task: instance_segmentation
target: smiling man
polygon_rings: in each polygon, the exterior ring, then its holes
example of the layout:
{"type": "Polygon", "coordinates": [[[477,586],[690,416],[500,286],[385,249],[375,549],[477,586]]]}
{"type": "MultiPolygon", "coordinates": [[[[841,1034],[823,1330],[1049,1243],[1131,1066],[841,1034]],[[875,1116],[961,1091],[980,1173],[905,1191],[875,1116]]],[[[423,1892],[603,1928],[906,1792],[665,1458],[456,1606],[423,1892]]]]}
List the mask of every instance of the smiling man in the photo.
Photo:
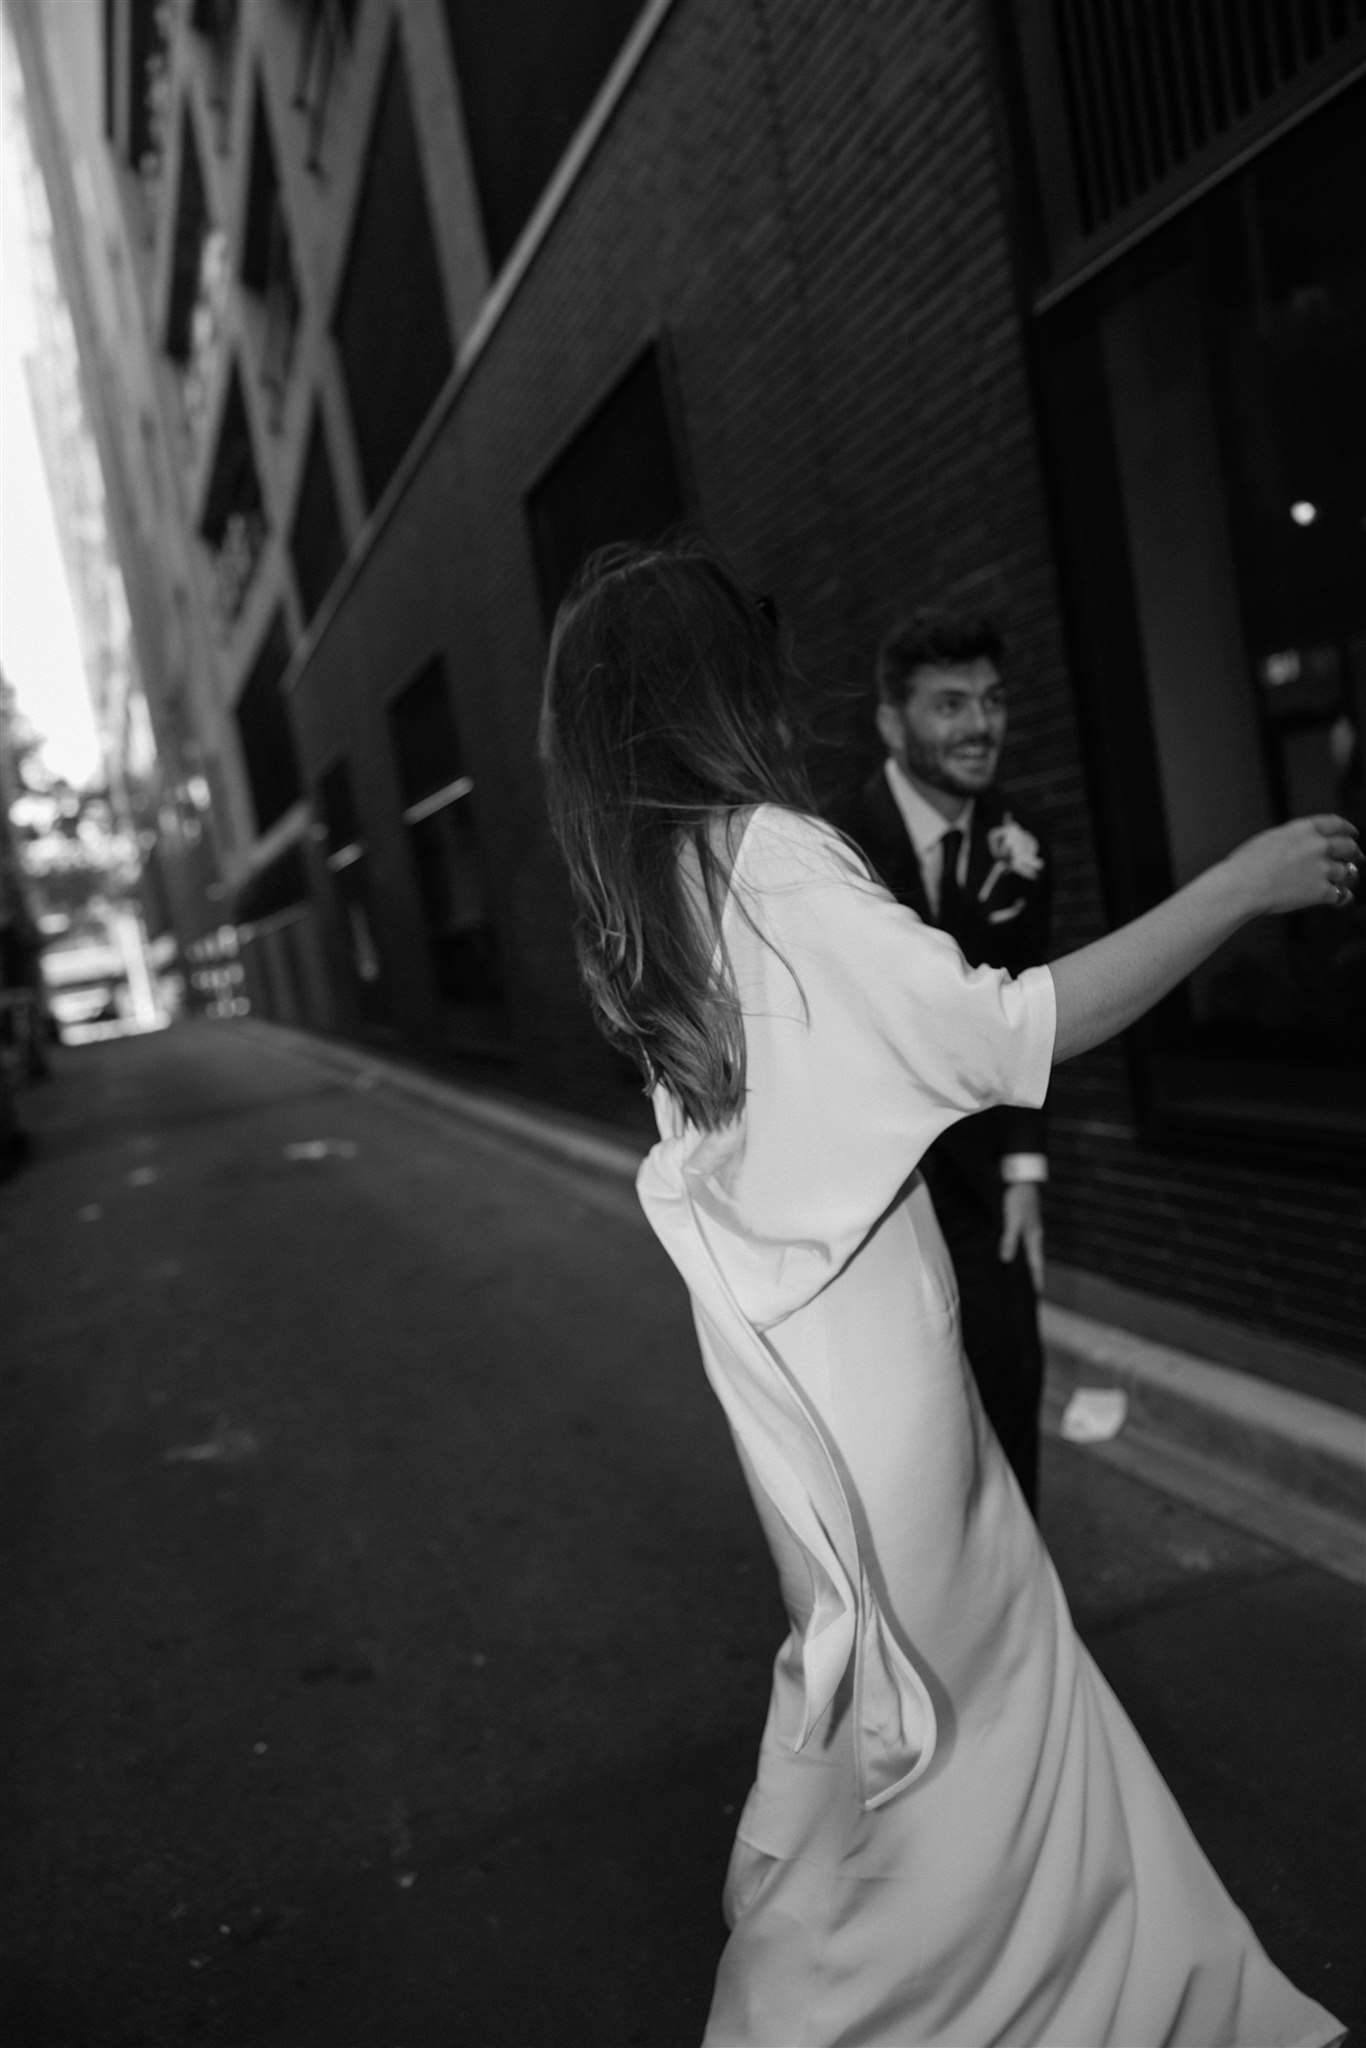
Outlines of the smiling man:
{"type": "MultiPolygon", "coordinates": [[[[953,936],[970,964],[1003,967],[1015,974],[1047,960],[1052,868],[1042,835],[995,782],[1008,720],[1000,632],[987,617],[925,609],[897,627],[879,649],[877,727],[888,756],[874,775],[833,813],[833,820],[859,847],[898,900],[953,936]]],[[[1035,1304],[1044,1273],[1041,1186],[1048,1176],[1042,1112],[1001,1107],[952,1125],[921,1162],[961,1287],[964,1343],[985,1407],[1032,1508],[1037,1498],[1038,1421],[1044,1371],[1035,1304]]]]}

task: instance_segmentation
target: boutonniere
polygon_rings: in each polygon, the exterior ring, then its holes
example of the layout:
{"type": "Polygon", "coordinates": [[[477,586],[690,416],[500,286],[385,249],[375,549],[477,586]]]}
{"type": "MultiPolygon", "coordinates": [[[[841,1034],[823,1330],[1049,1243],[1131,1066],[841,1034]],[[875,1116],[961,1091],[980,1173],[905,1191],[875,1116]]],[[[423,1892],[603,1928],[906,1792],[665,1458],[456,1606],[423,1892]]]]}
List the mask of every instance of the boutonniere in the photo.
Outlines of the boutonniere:
{"type": "Polygon", "coordinates": [[[1038,840],[1007,812],[1002,822],[987,834],[987,844],[994,863],[979,893],[978,901],[984,901],[1001,878],[1007,874],[1017,875],[1026,880],[1032,880],[1043,872],[1044,861],[1038,840]]]}

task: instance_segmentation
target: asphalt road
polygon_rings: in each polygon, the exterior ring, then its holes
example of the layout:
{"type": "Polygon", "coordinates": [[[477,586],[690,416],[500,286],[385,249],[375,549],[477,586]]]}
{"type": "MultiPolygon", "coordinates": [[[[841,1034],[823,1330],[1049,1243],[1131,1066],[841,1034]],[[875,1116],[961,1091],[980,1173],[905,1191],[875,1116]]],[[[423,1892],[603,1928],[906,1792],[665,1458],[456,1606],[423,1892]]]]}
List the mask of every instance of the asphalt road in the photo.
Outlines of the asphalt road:
{"type": "MultiPolygon", "coordinates": [[[[32,1162],[0,1191],[0,1569],[1,2037],[9,2048],[183,2048],[686,2048],[698,2038],[721,1939],[718,1893],[782,1628],[766,1552],[694,1349],[684,1296],[625,1188],[559,1166],[270,1050],[234,1026],[200,1026],[58,1054],[55,1079],[21,1099],[36,1140],[32,1162]]],[[[1366,2035],[1361,1959],[1366,1662],[1357,1589],[1056,1443],[1044,1463],[1045,1527],[1082,1628],[1230,1888],[1283,1968],[1366,2035]]]]}

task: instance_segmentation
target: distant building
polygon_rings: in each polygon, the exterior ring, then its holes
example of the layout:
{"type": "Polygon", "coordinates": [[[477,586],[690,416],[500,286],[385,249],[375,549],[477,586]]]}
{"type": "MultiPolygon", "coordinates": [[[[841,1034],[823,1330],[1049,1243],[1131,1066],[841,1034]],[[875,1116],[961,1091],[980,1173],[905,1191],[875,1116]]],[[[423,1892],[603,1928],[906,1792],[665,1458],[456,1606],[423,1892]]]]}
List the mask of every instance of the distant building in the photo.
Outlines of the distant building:
{"type": "MultiPolygon", "coordinates": [[[[1003,609],[1017,696],[1010,778],[1054,823],[1062,949],[1145,906],[1245,834],[1293,810],[1360,807],[1366,679],[1362,488],[1366,10],[1362,0],[1109,7],[1083,0],[847,0],[191,0],[74,7],[10,0],[91,378],[104,392],[103,443],[153,720],[209,791],[217,870],[196,943],[230,932],[257,1012],[399,1049],[600,1114],[639,1117],[633,1085],[593,1035],[574,985],[566,895],[542,818],[533,737],[549,616],[587,546],[694,520],[779,599],[809,666],[855,677],[899,608],[941,594],[1003,609]]],[[[1228,948],[1144,1029],[1058,1076],[1051,1217],[1059,1289],[1078,1305],[1327,1390],[1366,1329],[1361,1159],[1366,1120],[1362,913],[1258,928],[1228,948]]]]}
{"type": "Polygon", "coordinates": [[[44,1069],[44,1037],[39,964],[41,941],[31,886],[23,864],[18,836],[11,813],[23,790],[18,748],[15,743],[16,707],[12,686],[0,673],[0,1178],[9,1165],[14,1129],[13,1090],[44,1069]]]}
{"type": "MultiPolygon", "coordinates": [[[[177,966],[178,947],[201,931],[221,888],[199,738],[189,727],[178,699],[185,660],[166,662],[174,592],[163,574],[172,556],[153,514],[159,509],[158,476],[148,465],[152,416],[132,403],[153,376],[146,352],[133,350],[132,300],[119,300],[121,229],[94,240],[95,186],[88,163],[55,165],[63,131],[50,89],[49,56],[33,16],[10,17],[26,58],[28,134],[43,168],[40,178],[19,123],[16,139],[37,335],[34,353],[24,366],[90,688],[114,828],[136,844],[136,864],[127,864],[121,886],[133,884],[159,967],[177,966]]],[[[43,33],[53,36],[64,92],[80,84],[82,65],[69,67],[71,33],[87,74],[98,49],[90,43],[85,8],[44,9],[43,33]]],[[[147,1010],[148,964],[137,918],[127,904],[114,913],[121,934],[114,958],[134,947],[139,1016],[147,1010]]],[[[21,102],[14,95],[5,115],[13,121],[21,102]]]]}

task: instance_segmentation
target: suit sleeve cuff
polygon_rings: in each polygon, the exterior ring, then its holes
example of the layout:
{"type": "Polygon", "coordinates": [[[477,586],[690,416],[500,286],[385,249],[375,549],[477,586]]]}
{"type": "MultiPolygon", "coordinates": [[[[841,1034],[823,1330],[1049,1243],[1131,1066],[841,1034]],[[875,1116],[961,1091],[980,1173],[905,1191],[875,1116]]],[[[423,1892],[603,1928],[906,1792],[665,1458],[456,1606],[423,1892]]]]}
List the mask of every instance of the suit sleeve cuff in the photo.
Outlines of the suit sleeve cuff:
{"type": "Polygon", "coordinates": [[[1004,1155],[1001,1160],[1001,1179],[1007,1184],[1030,1183],[1043,1183],[1049,1179],[1049,1167],[1047,1157],[1041,1153],[1016,1152],[1004,1155]]]}

